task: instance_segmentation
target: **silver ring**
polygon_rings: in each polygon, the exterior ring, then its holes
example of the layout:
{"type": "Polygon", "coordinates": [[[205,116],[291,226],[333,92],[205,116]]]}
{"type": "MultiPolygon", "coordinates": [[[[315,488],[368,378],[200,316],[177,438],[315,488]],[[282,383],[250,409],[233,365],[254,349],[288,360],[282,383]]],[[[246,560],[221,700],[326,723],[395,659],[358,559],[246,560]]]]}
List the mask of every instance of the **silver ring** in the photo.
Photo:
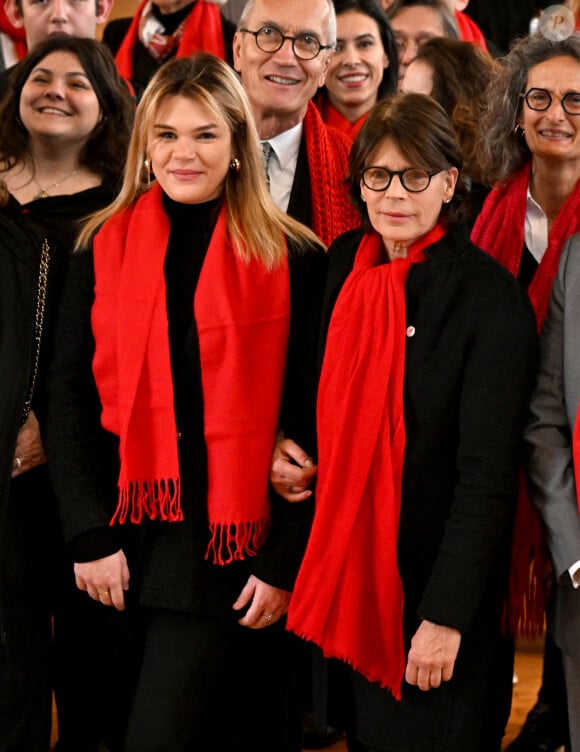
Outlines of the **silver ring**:
{"type": "Polygon", "coordinates": [[[272,614],[268,614],[270,615],[263,615],[263,618],[268,621],[270,621],[272,620],[274,615],[272,614]]]}
{"type": "Polygon", "coordinates": [[[22,460],[21,458],[17,456],[14,461],[15,461],[18,470],[20,470],[22,467],[22,460]]]}

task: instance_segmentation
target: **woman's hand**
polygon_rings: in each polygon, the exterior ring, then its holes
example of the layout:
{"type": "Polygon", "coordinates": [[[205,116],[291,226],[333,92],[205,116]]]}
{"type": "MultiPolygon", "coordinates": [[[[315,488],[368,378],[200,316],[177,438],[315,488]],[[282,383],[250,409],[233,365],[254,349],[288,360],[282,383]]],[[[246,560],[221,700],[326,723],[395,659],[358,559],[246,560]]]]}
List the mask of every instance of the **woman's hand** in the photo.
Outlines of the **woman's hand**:
{"type": "Polygon", "coordinates": [[[39,425],[33,411],[30,411],[27,420],[21,427],[18,434],[14,455],[12,473],[12,478],[16,477],[42,464],[46,463],[46,455],[41,441],[39,425]]]}
{"type": "Polygon", "coordinates": [[[120,550],[111,555],[94,561],[74,564],[74,570],[77,587],[81,590],[86,591],[93,600],[97,600],[106,606],[112,606],[121,611],[125,608],[124,591],[129,589],[130,574],[124,552],[120,550]]]}
{"type": "Polygon", "coordinates": [[[308,488],[316,474],[317,469],[311,457],[293,441],[289,439],[282,438],[277,441],[274,449],[270,466],[270,481],[276,493],[289,502],[299,502],[307,499],[313,494],[308,488]]]}
{"type": "Polygon", "coordinates": [[[424,691],[439,687],[442,681],[449,681],[453,674],[454,667],[461,641],[461,634],[457,630],[424,620],[420,625],[412,639],[407,664],[405,678],[408,683],[415,686],[424,691]]]}
{"type": "Polygon", "coordinates": [[[252,574],[233,605],[233,610],[240,610],[249,604],[249,608],[243,618],[239,619],[239,624],[252,629],[261,629],[272,625],[287,613],[291,595],[289,591],[274,587],[260,580],[252,574]]]}

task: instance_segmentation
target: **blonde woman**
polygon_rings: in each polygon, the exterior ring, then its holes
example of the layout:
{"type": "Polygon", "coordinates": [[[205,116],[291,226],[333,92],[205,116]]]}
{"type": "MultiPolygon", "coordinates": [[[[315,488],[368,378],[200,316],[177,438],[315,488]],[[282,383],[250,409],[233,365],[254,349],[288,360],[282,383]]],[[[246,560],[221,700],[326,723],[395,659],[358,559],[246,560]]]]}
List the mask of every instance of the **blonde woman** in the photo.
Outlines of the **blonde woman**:
{"type": "Polygon", "coordinates": [[[251,748],[258,750],[299,749],[299,723],[288,715],[290,683],[284,672],[291,646],[282,624],[308,530],[309,511],[269,497],[268,476],[270,455],[279,426],[297,428],[312,448],[313,382],[319,300],[326,260],[314,235],[276,208],[268,194],[259,142],[245,95],[234,73],[216,57],[204,55],[167,62],[153,78],[137,110],[124,183],[117,201],[90,220],[80,237],[80,244],[67,292],[54,379],[49,441],[54,454],[55,482],[67,538],[77,547],[75,574],[78,587],[106,607],[135,608],[135,618],[145,642],[126,741],[125,751],[251,748]],[[134,539],[138,553],[131,556],[129,537],[134,539]]]}

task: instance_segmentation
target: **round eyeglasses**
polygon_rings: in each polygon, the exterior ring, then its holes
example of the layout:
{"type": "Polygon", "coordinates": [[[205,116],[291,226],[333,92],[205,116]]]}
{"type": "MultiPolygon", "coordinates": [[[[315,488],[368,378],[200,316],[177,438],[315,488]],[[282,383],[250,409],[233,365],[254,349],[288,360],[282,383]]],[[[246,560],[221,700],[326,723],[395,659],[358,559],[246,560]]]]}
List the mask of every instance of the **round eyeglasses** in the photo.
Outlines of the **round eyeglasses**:
{"type": "Polygon", "coordinates": [[[394,171],[384,167],[378,166],[369,166],[360,171],[364,185],[371,190],[379,192],[388,189],[394,176],[398,176],[402,186],[407,191],[413,193],[423,192],[429,187],[432,177],[442,171],[436,170],[429,171],[417,168],[407,168],[403,170],[394,171]]]}
{"type": "Polygon", "coordinates": [[[570,115],[580,115],[580,92],[568,92],[562,97],[550,93],[547,89],[534,87],[519,96],[525,100],[529,109],[540,112],[547,111],[551,106],[554,99],[560,100],[563,111],[570,115]]]}
{"type": "Polygon", "coordinates": [[[281,49],[286,40],[291,41],[294,55],[301,60],[310,60],[316,58],[323,49],[331,49],[334,45],[323,45],[320,41],[314,34],[306,32],[293,36],[284,35],[281,30],[274,26],[263,26],[255,32],[246,28],[239,28],[240,32],[250,34],[254,36],[256,44],[260,50],[269,53],[274,53],[281,49]]]}

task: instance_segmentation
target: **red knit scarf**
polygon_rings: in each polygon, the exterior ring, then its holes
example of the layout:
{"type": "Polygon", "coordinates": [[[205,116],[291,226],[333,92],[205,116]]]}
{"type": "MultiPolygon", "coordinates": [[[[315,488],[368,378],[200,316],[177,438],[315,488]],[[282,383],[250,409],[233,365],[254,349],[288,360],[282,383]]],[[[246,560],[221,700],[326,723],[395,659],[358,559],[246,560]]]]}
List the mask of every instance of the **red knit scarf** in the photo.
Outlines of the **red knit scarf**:
{"type": "MultiPolygon", "coordinates": [[[[287,261],[270,272],[257,261],[243,262],[228,240],[225,208],[221,211],[204,261],[194,300],[194,314],[199,336],[204,412],[204,430],[208,455],[208,509],[211,539],[206,557],[221,565],[256,553],[263,543],[269,526],[268,469],[278,423],[289,328],[289,279],[287,261]]],[[[182,520],[178,450],[167,321],[164,261],[171,226],[163,207],[161,189],[156,185],[128,209],[108,220],[94,240],[95,300],[92,316],[96,347],[93,369],[103,408],[102,425],[120,437],[119,503],[111,522],[141,522],[144,517],[169,521],[182,520]]]]}
{"type": "MultiPolygon", "coordinates": [[[[514,528],[509,597],[507,612],[508,628],[512,634],[532,638],[543,634],[546,595],[542,586],[547,559],[543,535],[538,517],[529,500],[525,476],[522,469],[519,487],[519,495],[514,528]]],[[[531,171],[531,163],[527,163],[508,183],[491,191],[474,226],[471,237],[472,241],[496,259],[514,275],[518,275],[523,253],[527,194],[531,171]]],[[[529,287],[528,292],[540,330],[546,314],[550,295],[563,246],[568,237],[580,230],[580,181],[559,211],[549,234],[548,246],[529,287]]]]}
{"type": "Polygon", "coordinates": [[[481,30],[473,20],[465,13],[461,11],[455,11],[455,18],[458,28],[461,40],[463,41],[470,42],[484,51],[488,52],[487,44],[484,35],[481,30]]]}
{"type": "Polygon", "coordinates": [[[19,60],[23,59],[27,53],[26,35],[24,27],[18,28],[14,26],[7,16],[5,11],[4,2],[0,6],[0,31],[10,38],[14,45],[15,52],[19,60]]]}
{"type": "MultiPolygon", "coordinates": [[[[187,57],[199,51],[208,52],[225,61],[226,55],[223,37],[221,15],[218,7],[213,3],[206,0],[197,0],[186,20],[185,29],[178,45],[176,54],[177,58],[187,57]]],[[[150,0],[143,0],[134,16],[132,22],[116,55],[116,61],[118,72],[123,78],[131,80],[133,76],[133,58],[134,50],[139,38],[139,26],[141,15],[150,0]]]]}
{"type": "Polygon", "coordinates": [[[364,236],[357,252],[354,266],[339,295],[331,318],[319,388],[318,409],[319,469],[315,517],[309,542],[291,602],[287,626],[299,635],[318,644],[326,656],[342,659],[371,681],[377,681],[400,700],[405,664],[403,632],[403,591],[397,564],[397,545],[405,440],[403,397],[406,337],[406,312],[405,283],[411,265],[425,260],[424,249],[444,236],[444,229],[439,225],[410,247],[407,258],[385,263],[383,241],[375,232],[364,236]]]}
{"type": "Polygon", "coordinates": [[[354,122],[349,121],[343,114],[339,112],[336,108],[330,101],[327,95],[324,94],[317,97],[315,101],[321,115],[323,122],[327,125],[339,131],[353,141],[358,134],[370,112],[365,113],[354,122]]]}
{"type": "Polygon", "coordinates": [[[346,180],[347,163],[351,144],[351,140],[337,131],[325,125],[315,105],[310,100],[304,120],[304,131],[310,176],[312,203],[312,229],[325,245],[329,245],[339,235],[360,225],[360,218],[350,201],[346,180]]]}

